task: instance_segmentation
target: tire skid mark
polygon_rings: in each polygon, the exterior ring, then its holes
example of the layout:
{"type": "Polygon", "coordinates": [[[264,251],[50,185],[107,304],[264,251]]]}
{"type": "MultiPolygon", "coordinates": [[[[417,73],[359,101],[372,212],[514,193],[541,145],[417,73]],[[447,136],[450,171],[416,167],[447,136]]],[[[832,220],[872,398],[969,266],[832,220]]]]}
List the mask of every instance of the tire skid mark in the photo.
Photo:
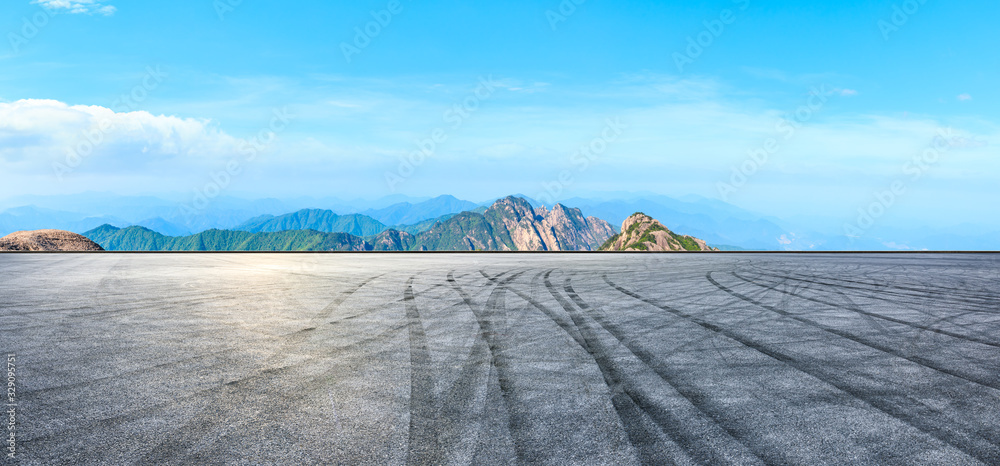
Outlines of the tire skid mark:
{"type": "MultiPolygon", "coordinates": [[[[941,287],[930,283],[923,285],[928,289],[922,289],[885,283],[871,283],[826,276],[819,276],[812,274],[795,273],[795,275],[804,276],[816,280],[821,279],[869,286],[854,286],[818,281],[814,283],[868,292],[920,299],[929,297],[944,302],[980,306],[994,306],[987,308],[996,311],[997,297],[963,293],[961,287],[941,287]],[[928,290],[934,289],[952,296],[964,296],[971,300],[984,301],[980,303],[947,299],[942,299],[941,295],[928,290]],[[887,291],[888,287],[902,290],[913,291],[914,293],[887,291]]],[[[795,272],[789,271],[776,271],[772,269],[760,268],[772,274],[779,273],[791,274],[795,272]]],[[[781,277],[788,278],[796,279],[791,277],[781,277]]]]}
{"type": "Polygon", "coordinates": [[[862,310],[857,306],[846,306],[820,299],[806,296],[800,294],[779,289],[775,286],[768,285],[759,283],[751,279],[746,278],[736,273],[731,273],[736,277],[748,283],[802,299],[857,313],[861,315],[884,320],[918,329],[927,331],[959,339],[999,348],[1000,344],[980,337],[964,335],[927,325],[921,324],[862,310]]]}
{"type": "Polygon", "coordinates": [[[680,418],[658,404],[653,396],[645,391],[640,385],[613,356],[613,350],[600,342],[596,330],[572,304],[565,299],[550,282],[550,271],[544,275],[544,284],[551,294],[569,315],[584,337],[586,344],[585,349],[594,356],[609,382],[609,387],[614,391],[620,388],[659,426],[662,431],[684,448],[697,461],[709,464],[718,464],[735,461],[741,464],[766,463],[764,459],[778,456],[777,452],[754,453],[741,434],[728,423],[720,419],[717,412],[714,416],[697,395],[685,390],[676,384],[676,377],[666,371],[651,353],[632,343],[619,328],[594,312],[574,291],[567,277],[564,289],[581,310],[586,313],[642,363],[645,369],[653,372],[664,382],[670,386],[696,410],[696,417],[701,421],[700,430],[711,432],[716,439],[726,439],[726,452],[737,458],[728,457],[717,448],[707,444],[703,436],[685,427],[680,418]]]}
{"type": "MultiPolygon", "coordinates": [[[[41,441],[69,433],[83,431],[93,431],[97,428],[104,429],[109,429],[125,423],[143,419],[162,410],[171,410],[180,402],[205,397],[218,397],[230,394],[229,390],[236,386],[245,385],[282,376],[287,372],[318,363],[314,357],[306,360],[283,366],[260,369],[242,378],[193,392],[179,397],[173,398],[167,402],[151,405],[140,409],[92,421],[85,424],[23,440],[26,443],[41,441]]],[[[349,345],[336,347],[329,350],[329,356],[333,356],[346,349],[368,344],[380,343],[397,332],[407,328],[409,323],[405,321],[373,336],[359,340],[349,345]]],[[[324,380],[334,374],[335,370],[331,369],[319,375],[312,375],[312,371],[306,370],[308,383],[324,380]]],[[[202,418],[198,418],[176,429],[175,432],[187,432],[185,427],[197,423],[208,423],[202,418]]],[[[243,425],[251,421],[241,421],[243,425]]],[[[215,423],[221,423],[223,420],[216,420],[215,423]]],[[[296,401],[303,397],[294,397],[296,401]]]]}
{"type": "MultiPolygon", "coordinates": [[[[190,363],[201,359],[218,356],[238,351],[234,348],[224,349],[224,350],[201,354],[171,362],[162,363],[98,378],[67,384],[32,390],[21,390],[19,396],[23,396],[27,398],[41,394],[49,393],[82,388],[93,384],[107,381],[130,375],[143,374],[153,371],[190,363]]],[[[206,367],[213,368],[225,365],[230,363],[224,362],[220,362],[206,367]]]]}
{"type": "MultiPolygon", "coordinates": [[[[914,292],[908,295],[917,297],[934,296],[931,290],[936,290],[958,296],[964,296],[974,299],[996,302],[997,295],[969,294],[972,283],[967,282],[969,277],[965,276],[953,277],[959,279],[960,287],[949,287],[940,285],[936,283],[919,283],[920,288],[893,283],[882,279],[869,278],[870,283],[860,281],[814,274],[808,274],[809,278],[820,278],[837,281],[872,286],[881,291],[887,288],[892,288],[914,292]]],[[[891,278],[897,281],[902,278],[898,271],[888,268],[878,272],[868,271],[865,275],[869,277],[877,273],[892,273],[891,278]]],[[[982,293],[996,293],[992,281],[977,286],[982,293]]],[[[919,285],[913,282],[914,286],[919,285]]]]}
{"type": "Polygon", "coordinates": [[[429,350],[428,341],[421,317],[416,304],[412,286],[415,276],[407,281],[404,296],[408,326],[410,361],[410,381],[408,463],[415,464],[441,464],[439,443],[438,408],[434,394],[434,381],[433,366],[429,350]]]}
{"type": "MultiPolygon", "coordinates": [[[[883,285],[874,289],[806,279],[789,277],[780,277],[816,284],[860,291],[868,294],[864,297],[895,303],[923,304],[929,299],[944,305],[960,306],[971,312],[993,314],[997,314],[997,302],[989,298],[981,298],[992,302],[977,302],[971,297],[963,299],[955,299],[959,294],[953,289],[947,289],[936,292],[931,292],[921,295],[903,292],[891,291],[892,285],[883,285]],[[949,296],[942,296],[945,292],[949,296]]],[[[773,274],[763,274],[757,273],[766,276],[773,276],[773,274]]]]}
{"type": "MultiPolygon", "coordinates": [[[[717,429],[722,429],[725,433],[722,438],[727,437],[737,444],[729,446],[736,450],[744,450],[740,462],[744,464],[751,459],[762,460],[751,452],[752,448],[748,443],[747,434],[739,432],[738,426],[733,425],[721,416],[725,413],[720,413],[704,403],[702,395],[692,390],[684,389],[682,385],[678,383],[683,376],[671,373],[663,364],[656,362],[663,357],[650,352],[634,342],[633,338],[628,337],[629,333],[609,320],[583,300],[572,286],[568,277],[564,285],[564,290],[573,302],[626,348],[648,368],[654,372],[697,410],[706,422],[712,422],[717,429]]],[[[689,440],[694,444],[698,444],[701,439],[693,438],[689,440]]],[[[717,463],[721,458],[710,458],[710,463],[717,463]]],[[[686,433],[688,429],[680,429],[686,433]]]]}
{"type": "Polygon", "coordinates": [[[629,440],[643,464],[656,464],[658,459],[655,450],[657,446],[656,438],[658,433],[669,434],[652,417],[642,404],[631,391],[626,388],[609,368],[607,362],[607,355],[594,350],[578,328],[564,318],[533,298],[518,294],[524,299],[544,314],[570,336],[593,360],[599,370],[610,395],[611,402],[629,440]],[[643,422],[648,418],[655,427],[648,426],[643,422]]]}
{"type": "Polygon", "coordinates": [[[541,303],[532,296],[526,294],[514,288],[507,288],[506,291],[512,292],[536,308],[542,311],[546,316],[552,320],[570,336],[578,345],[583,346],[583,338],[578,329],[563,317],[552,311],[548,307],[541,303]]]}
{"type": "MultiPolygon", "coordinates": [[[[240,414],[239,409],[233,411],[225,417],[205,415],[208,407],[217,403],[205,403],[206,407],[199,410],[199,415],[183,425],[173,430],[171,435],[163,436],[169,440],[163,441],[145,455],[143,463],[177,462],[178,451],[183,450],[184,457],[191,461],[191,456],[197,454],[224,439],[230,432],[243,429],[250,424],[256,424],[256,420],[248,419],[240,414]],[[207,431],[214,433],[209,441],[202,433],[207,431]]],[[[260,399],[279,399],[284,405],[293,405],[308,400],[308,390],[296,390],[279,398],[274,397],[270,382],[292,370],[309,367],[302,372],[307,375],[300,385],[304,387],[326,382],[340,371],[336,368],[323,367],[322,373],[314,374],[310,368],[322,363],[315,358],[280,367],[264,369],[245,377],[180,398],[182,400],[207,396],[213,399],[237,398],[244,400],[254,399],[253,394],[258,394],[260,399]]],[[[332,348],[331,355],[352,347],[364,344],[379,343],[386,338],[407,327],[409,322],[403,322],[375,335],[346,346],[332,348]]],[[[177,402],[168,402],[142,411],[149,411],[156,408],[170,408],[177,402]]],[[[254,406],[242,400],[239,407],[249,411],[254,406]]],[[[133,419],[124,419],[114,425],[128,422],[133,419]]],[[[364,357],[360,354],[352,357],[364,357]]]]}
{"type": "Polygon", "coordinates": [[[504,271],[494,276],[491,276],[484,271],[486,270],[480,269],[479,272],[482,276],[491,282],[495,282],[503,276],[508,273],[510,272],[508,271],[504,271]]]}
{"type": "MultiPolygon", "coordinates": [[[[249,376],[197,391],[175,398],[170,401],[89,422],[85,424],[23,440],[26,443],[39,442],[69,433],[99,429],[110,429],[122,424],[138,420],[165,409],[170,409],[179,402],[194,399],[226,397],[234,397],[234,390],[259,382],[267,383],[265,379],[272,379],[293,370],[322,363],[316,359],[322,352],[313,351],[310,358],[292,364],[253,371],[249,376]]],[[[182,427],[175,428],[168,438],[185,437],[185,433],[205,430],[190,428],[194,426],[202,427],[222,425],[228,421],[232,424],[245,425],[252,421],[237,419],[222,419],[204,415],[206,408],[201,408],[196,415],[182,427]]],[[[408,326],[406,321],[370,337],[328,350],[332,355],[345,349],[383,340],[408,326]]],[[[167,441],[160,444],[147,454],[147,458],[160,457],[168,451],[177,455],[176,442],[167,441]]],[[[313,333],[309,331],[299,331],[286,336],[285,346],[313,333]]],[[[307,378],[310,383],[322,380],[332,375],[332,370],[327,370],[323,374],[314,376],[306,369],[307,378]]],[[[289,403],[301,401],[305,396],[294,395],[283,399],[289,403]]],[[[355,291],[368,282],[377,277],[373,277],[351,292],[355,291]]],[[[271,338],[282,338],[271,335],[265,335],[271,338]]],[[[227,432],[233,427],[226,427],[227,432]]]]}
{"type": "Polygon", "coordinates": [[[711,276],[712,272],[708,272],[705,277],[714,285],[723,291],[766,310],[770,311],[831,334],[888,354],[907,360],[913,363],[941,373],[953,376],[981,386],[1000,390],[1000,382],[971,374],[965,374],[949,368],[924,357],[913,355],[907,355],[892,346],[874,341],[869,338],[855,335],[843,330],[833,328],[810,319],[764,303],[736,292],[714,280],[711,276]]]}
{"type": "Polygon", "coordinates": [[[341,296],[337,297],[321,310],[316,315],[312,320],[314,324],[322,320],[326,320],[331,318],[334,312],[338,309],[340,305],[370,283],[375,280],[387,274],[383,273],[366,279],[361,282],[352,288],[348,290],[341,292],[341,296]]]}
{"type": "Polygon", "coordinates": [[[731,330],[713,324],[674,308],[657,302],[634,293],[613,283],[605,275],[605,280],[611,286],[624,294],[688,320],[706,329],[724,336],[829,385],[895,419],[958,449],[968,455],[990,464],[1000,455],[1000,450],[995,443],[983,438],[977,431],[967,429],[949,420],[943,413],[909,396],[892,399],[875,395],[863,387],[856,387],[839,372],[829,367],[825,361],[816,360],[799,354],[789,355],[786,351],[768,344],[747,338],[731,330]]]}
{"type": "MultiPolygon", "coordinates": [[[[720,335],[715,332],[709,332],[704,336],[696,338],[675,348],[670,352],[659,355],[661,359],[667,357],[684,350],[688,347],[702,343],[716,338],[720,335]]],[[[632,297],[638,296],[635,291],[629,291],[618,286],[609,279],[606,274],[602,274],[603,281],[610,286],[620,292],[628,291],[628,295],[632,297]]],[[[687,314],[692,317],[696,317],[702,319],[707,315],[722,312],[717,310],[716,312],[711,312],[707,311],[696,314],[687,314]]],[[[749,316],[735,321],[735,324],[742,324],[755,319],[754,316],[749,316]]],[[[738,303],[742,300],[726,295],[731,300],[721,304],[718,306],[727,305],[733,303],[738,303]]],[[[717,345],[712,345],[715,346],[721,359],[728,359],[717,345]]],[[[708,295],[713,294],[718,295],[718,290],[709,292],[699,293],[699,295],[708,295]]],[[[656,327],[658,328],[675,325],[682,320],[656,327]]],[[[642,298],[645,302],[650,303],[649,298],[642,298]]],[[[644,333],[639,333],[635,335],[641,335],[644,333]]],[[[657,307],[654,303],[654,307],[657,307]]]]}
{"type": "Polygon", "coordinates": [[[525,438],[528,422],[527,417],[520,407],[525,404],[514,385],[510,358],[511,348],[509,340],[501,337],[507,333],[507,317],[505,297],[507,291],[514,291],[507,286],[525,272],[516,272],[500,280],[508,271],[493,277],[480,270],[481,274],[488,280],[496,285],[477,319],[480,323],[483,334],[493,358],[492,367],[496,369],[497,379],[501,398],[504,402],[508,422],[507,426],[519,464],[527,463],[527,458],[546,457],[545,452],[531,452],[525,451],[532,442],[525,438]]]}
{"type": "MultiPolygon", "coordinates": [[[[652,440],[656,437],[655,433],[645,428],[637,416],[640,411],[635,400],[629,399],[627,394],[621,390],[615,391],[609,387],[612,404],[619,413],[623,411],[631,414],[621,419],[626,428],[626,433],[636,447],[644,446],[650,449],[659,446],[652,440]]],[[[594,357],[593,352],[589,350],[583,337],[573,324],[530,296],[514,288],[509,288],[505,285],[511,280],[505,280],[503,284],[497,287],[495,294],[490,296],[490,301],[503,299],[503,292],[510,291],[529,303],[551,320],[582,348],[594,357]]],[[[521,435],[519,426],[526,423],[522,420],[525,416],[515,408],[516,403],[512,403],[510,413],[511,433],[514,437],[520,463],[526,462],[525,458],[539,458],[538,454],[530,455],[523,451],[523,445],[528,444],[527,439],[518,439],[521,435]]],[[[512,399],[518,396],[512,384],[501,376],[500,387],[505,399],[512,399]]],[[[646,464],[655,464],[657,457],[641,450],[640,455],[646,464]]],[[[504,356],[499,359],[497,368],[500,374],[507,372],[508,359],[504,356]]],[[[503,340],[497,339],[497,355],[504,355],[509,349],[503,340]]],[[[488,309],[496,309],[500,306],[495,304],[487,304],[488,309]]],[[[489,280],[496,281],[484,273],[483,276],[489,280]]],[[[486,322],[498,320],[487,317],[486,322]]],[[[550,456],[545,451],[540,457],[550,456]]],[[[496,335],[496,325],[492,333],[496,335]]],[[[513,279],[518,277],[507,277],[513,279]]]]}
{"type": "MultiPolygon", "coordinates": [[[[919,309],[913,309],[935,320],[935,323],[950,322],[957,325],[952,321],[970,315],[980,315],[984,313],[996,315],[996,306],[982,309],[980,305],[973,303],[941,299],[941,297],[932,295],[936,302],[946,305],[963,304],[966,311],[959,313],[950,313],[944,317],[919,309]],[[979,309],[971,309],[974,307],[979,309]]],[[[919,306],[925,305],[928,297],[919,298],[912,295],[858,288],[860,290],[869,293],[864,298],[878,300],[896,305],[903,304],[911,304],[919,306]],[[887,298],[885,295],[898,296],[896,300],[887,298]]],[[[788,277],[782,277],[783,280],[792,279],[832,288],[848,302],[853,305],[858,306],[840,290],[843,285],[832,283],[788,277]]],[[[756,273],[760,275],[774,277],[772,275],[756,273]]]]}
{"type": "Polygon", "coordinates": [[[531,297],[515,292],[539,310],[570,336],[580,347],[590,355],[600,371],[608,389],[613,406],[631,443],[636,450],[641,461],[645,464],[656,464],[658,459],[655,449],[658,445],[655,439],[659,433],[678,441],[670,436],[670,432],[647,409],[654,405],[644,403],[645,398],[622,383],[618,373],[610,367],[608,354],[595,350],[576,325],[531,297]],[[649,419],[653,425],[648,427],[642,420],[649,419]]]}
{"type": "MultiPolygon", "coordinates": [[[[491,374],[497,365],[497,356],[494,351],[496,347],[490,344],[489,336],[495,338],[496,332],[491,333],[489,323],[485,323],[482,311],[474,305],[471,298],[456,281],[453,270],[447,274],[447,282],[460,296],[465,304],[474,315],[479,330],[476,334],[472,350],[463,367],[458,378],[446,396],[442,408],[443,418],[453,421],[448,423],[442,436],[449,456],[447,464],[470,464],[475,456],[479,437],[483,429],[486,399],[492,381],[491,374]],[[469,425],[474,429],[474,433],[469,436],[469,425]],[[454,441],[450,439],[458,439],[458,446],[454,441]],[[484,368],[486,374],[480,374],[484,368]]],[[[503,410],[509,414],[507,398],[502,398],[503,410]]],[[[517,278],[515,274],[511,279],[517,278]]]]}
{"type": "MultiPolygon", "coordinates": [[[[323,331],[316,332],[323,320],[328,319],[339,307],[345,301],[366,285],[385,274],[381,274],[364,280],[359,284],[344,292],[315,314],[301,330],[278,337],[278,343],[270,356],[265,359],[262,365],[266,367],[271,366],[291,352],[303,352],[302,347],[317,334],[323,331]]],[[[394,327],[375,336],[376,338],[382,335],[394,332],[394,327]]],[[[313,357],[318,356],[307,351],[305,353],[313,357]]],[[[371,312],[370,310],[358,315],[363,315],[371,312]]]]}
{"type": "MultiPolygon", "coordinates": [[[[969,316],[981,317],[981,312],[973,311],[957,312],[952,315],[943,317],[920,309],[913,309],[928,318],[920,324],[933,328],[939,328],[946,323],[967,330],[969,334],[984,337],[983,333],[973,329],[971,324],[964,325],[954,321],[969,316]]],[[[969,361],[974,361],[992,366],[997,364],[990,358],[984,358],[972,355],[967,350],[956,354],[953,346],[949,345],[947,351],[969,361]]],[[[843,291],[838,288],[832,288],[836,295],[840,297],[848,308],[860,308],[862,307],[843,291]]],[[[873,318],[862,315],[874,327],[885,334],[891,332],[873,318]]],[[[810,284],[806,286],[806,291],[829,294],[828,287],[820,288],[814,285],[810,284]]],[[[922,343],[920,338],[909,339],[906,348],[920,348],[922,343]]],[[[894,303],[888,300],[884,301],[895,305],[906,304],[905,300],[894,303]]],[[[940,345],[941,341],[935,341],[934,345],[940,345]]]]}

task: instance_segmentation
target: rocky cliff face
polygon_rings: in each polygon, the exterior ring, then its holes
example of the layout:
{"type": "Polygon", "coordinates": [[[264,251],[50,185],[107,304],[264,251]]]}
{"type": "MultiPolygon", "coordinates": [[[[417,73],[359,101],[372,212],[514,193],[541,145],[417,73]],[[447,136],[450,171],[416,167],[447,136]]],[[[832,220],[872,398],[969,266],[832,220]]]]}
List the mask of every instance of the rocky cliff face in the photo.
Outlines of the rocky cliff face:
{"type": "Polygon", "coordinates": [[[482,214],[466,212],[438,224],[418,237],[416,250],[492,250],[515,251],[565,251],[594,250],[615,232],[609,223],[594,217],[584,217],[579,209],[565,207],[557,204],[551,211],[545,208],[534,209],[525,199],[508,197],[497,201],[482,214]]]}
{"type": "Polygon", "coordinates": [[[61,230],[39,230],[35,231],[23,231],[13,233],[0,239],[0,251],[103,251],[103,248],[96,243],[81,235],[61,230]]]}
{"type": "Polygon", "coordinates": [[[416,239],[412,234],[395,230],[387,230],[375,236],[368,240],[372,250],[379,251],[405,251],[410,249],[416,239]]]}
{"type": "Polygon", "coordinates": [[[718,249],[708,246],[703,240],[685,235],[679,235],[669,230],[658,221],[642,213],[635,213],[624,221],[622,225],[621,233],[612,237],[599,248],[603,251],[717,251],[718,249]]]}

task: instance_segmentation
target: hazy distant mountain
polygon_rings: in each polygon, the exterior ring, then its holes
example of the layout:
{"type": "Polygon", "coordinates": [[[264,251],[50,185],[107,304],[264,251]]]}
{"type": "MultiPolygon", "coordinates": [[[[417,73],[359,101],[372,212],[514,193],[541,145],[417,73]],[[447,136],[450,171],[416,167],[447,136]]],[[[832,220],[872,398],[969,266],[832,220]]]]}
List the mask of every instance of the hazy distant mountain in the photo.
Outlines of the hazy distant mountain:
{"type": "Polygon", "coordinates": [[[680,235],[671,231],[660,222],[642,213],[636,213],[623,221],[620,233],[610,238],[599,249],[603,251],[709,251],[716,250],[706,244],[703,240],[687,235],[680,235]]]}
{"type": "Polygon", "coordinates": [[[192,234],[192,232],[183,226],[168,221],[162,218],[155,218],[147,219],[136,223],[133,225],[144,227],[168,236],[183,236],[192,234]]]}
{"type": "Polygon", "coordinates": [[[34,206],[23,206],[5,210],[0,215],[0,236],[9,234],[16,231],[37,230],[49,229],[64,230],[77,233],[91,229],[103,224],[116,224],[121,225],[127,223],[118,218],[110,217],[90,217],[77,213],[41,208],[34,206]]]}
{"type": "Polygon", "coordinates": [[[418,235],[414,248],[420,250],[486,250],[543,251],[594,250],[616,232],[613,227],[603,220],[593,217],[584,217],[579,209],[565,207],[560,204],[555,205],[551,211],[543,207],[534,210],[526,199],[511,196],[497,201],[482,213],[464,212],[444,222],[440,222],[428,231],[418,235]]]}
{"type": "Polygon", "coordinates": [[[307,209],[292,213],[278,216],[266,215],[255,218],[233,228],[235,230],[255,233],[262,232],[276,232],[294,230],[314,230],[326,233],[349,233],[356,236],[366,236],[378,234],[388,229],[386,225],[368,216],[359,214],[338,215],[328,210],[307,209]]]}
{"type": "Polygon", "coordinates": [[[414,204],[409,202],[398,203],[381,209],[369,209],[361,213],[381,222],[387,225],[410,225],[431,219],[435,219],[448,214],[454,214],[475,209],[479,205],[472,202],[461,200],[449,195],[443,195],[432,199],[414,204]]]}

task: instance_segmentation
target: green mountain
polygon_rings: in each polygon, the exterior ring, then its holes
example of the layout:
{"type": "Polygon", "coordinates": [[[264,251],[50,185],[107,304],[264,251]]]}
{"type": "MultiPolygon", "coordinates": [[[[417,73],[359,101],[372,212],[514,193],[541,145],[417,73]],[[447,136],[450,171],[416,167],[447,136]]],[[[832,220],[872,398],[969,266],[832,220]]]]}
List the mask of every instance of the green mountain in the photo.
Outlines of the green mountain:
{"type": "Polygon", "coordinates": [[[708,246],[703,240],[690,236],[677,234],[671,231],[660,222],[642,213],[637,212],[623,221],[620,234],[615,235],[606,241],[599,249],[603,251],[717,251],[718,249],[708,246]]]}
{"type": "Polygon", "coordinates": [[[345,233],[328,233],[311,230],[253,233],[242,231],[218,230],[209,230],[195,235],[179,237],[169,237],[142,227],[135,226],[121,229],[108,225],[104,225],[83,234],[109,251],[343,251],[406,250],[412,245],[413,236],[407,233],[390,230],[367,238],[363,238],[345,233]]]}
{"type": "Polygon", "coordinates": [[[389,229],[386,225],[368,216],[359,214],[339,215],[329,210],[305,209],[300,211],[279,216],[266,215],[254,218],[232,229],[234,230],[254,233],[267,232],[276,232],[298,230],[314,230],[327,233],[348,233],[355,236],[366,236],[375,235],[389,229]]]}
{"type": "MultiPolygon", "coordinates": [[[[509,197],[497,201],[481,212],[466,212],[420,225],[431,229],[416,234],[390,229],[363,236],[339,232],[323,232],[312,229],[265,232],[210,230],[191,236],[171,237],[137,226],[121,229],[106,224],[83,234],[109,251],[395,251],[422,250],[426,251],[457,250],[538,251],[594,250],[616,233],[608,223],[594,217],[584,217],[580,211],[557,204],[550,211],[544,207],[535,209],[523,198],[509,197]]],[[[294,227],[302,224],[313,225],[322,223],[330,227],[346,216],[335,216],[327,211],[300,211],[298,217],[283,216],[248,223],[248,227],[257,229],[294,227]]]]}
{"type": "Polygon", "coordinates": [[[420,234],[433,228],[437,223],[446,221],[458,215],[457,213],[451,213],[435,218],[426,220],[410,225],[397,225],[392,227],[393,229],[407,232],[414,235],[420,234]]]}

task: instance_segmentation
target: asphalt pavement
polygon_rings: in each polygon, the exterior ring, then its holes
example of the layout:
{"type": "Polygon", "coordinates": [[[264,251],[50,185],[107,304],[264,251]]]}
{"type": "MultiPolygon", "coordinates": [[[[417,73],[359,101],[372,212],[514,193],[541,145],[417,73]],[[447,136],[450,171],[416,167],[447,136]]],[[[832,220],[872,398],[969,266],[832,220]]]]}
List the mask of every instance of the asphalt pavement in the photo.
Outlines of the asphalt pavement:
{"type": "Polygon", "coordinates": [[[8,397],[3,399],[4,464],[1000,464],[1000,254],[125,254],[0,254],[0,355],[7,363],[8,397]],[[9,420],[15,420],[14,458],[9,458],[9,420]]]}

